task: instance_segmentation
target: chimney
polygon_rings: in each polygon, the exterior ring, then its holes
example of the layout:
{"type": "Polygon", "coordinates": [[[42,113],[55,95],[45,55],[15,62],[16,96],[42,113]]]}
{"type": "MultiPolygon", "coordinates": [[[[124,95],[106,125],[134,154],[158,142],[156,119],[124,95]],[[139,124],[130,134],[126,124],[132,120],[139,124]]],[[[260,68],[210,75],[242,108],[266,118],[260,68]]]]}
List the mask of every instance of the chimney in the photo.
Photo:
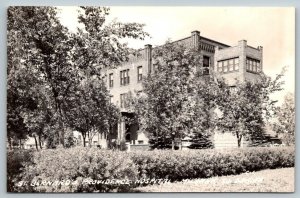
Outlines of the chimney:
{"type": "Polygon", "coordinates": [[[246,47],[247,45],[247,41],[245,40],[240,40],[239,42],[238,40],[238,45],[241,47],[246,47]]]}
{"type": "Polygon", "coordinates": [[[193,31],[191,32],[192,44],[191,46],[198,49],[200,44],[200,31],[194,30],[196,31],[193,31]]]}
{"type": "Polygon", "coordinates": [[[145,47],[145,59],[147,63],[146,63],[147,65],[148,73],[151,73],[152,69],[152,45],[148,44],[146,44],[145,47]]]}

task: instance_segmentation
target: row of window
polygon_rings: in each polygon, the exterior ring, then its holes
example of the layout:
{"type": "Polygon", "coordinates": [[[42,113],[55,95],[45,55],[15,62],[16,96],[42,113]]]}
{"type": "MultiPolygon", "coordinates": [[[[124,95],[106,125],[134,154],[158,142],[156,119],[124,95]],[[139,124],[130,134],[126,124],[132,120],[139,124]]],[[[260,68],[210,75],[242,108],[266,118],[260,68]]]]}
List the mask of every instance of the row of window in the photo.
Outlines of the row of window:
{"type": "MultiPolygon", "coordinates": [[[[130,81],[129,69],[124,70],[120,71],[120,85],[127,85],[131,82],[130,81]]],[[[140,67],[137,67],[137,80],[138,82],[142,81],[143,76],[142,71],[142,66],[138,66],[140,67]]],[[[109,76],[109,86],[111,89],[114,85],[114,81],[113,77],[114,79],[113,73],[110,73],[109,76]]]]}
{"type": "MultiPolygon", "coordinates": [[[[239,57],[223,60],[217,62],[217,71],[222,73],[226,73],[239,70],[239,57]]],[[[261,70],[261,66],[260,61],[252,58],[247,57],[246,62],[246,67],[247,71],[256,72],[260,72],[261,70]]],[[[130,82],[129,69],[124,70],[120,71],[120,84],[121,86],[128,85],[130,82]]],[[[203,59],[203,74],[209,74],[210,60],[209,56],[204,56],[203,59]]],[[[143,75],[142,66],[138,66],[140,67],[137,67],[137,80],[138,82],[142,81],[143,75]]],[[[109,87],[111,88],[114,86],[113,73],[109,74],[109,87]]]]}
{"type": "Polygon", "coordinates": [[[239,58],[237,57],[235,58],[234,58],[223,60],[217,62],[217,71],[223,73],[225,73],[234,71],[238,71],[239,69],[239,58]]]}
{"type": "Polygon", "coordinates": [[[261,70],[261,65],[260,60],[255,59],[247,57],[246,60],[246,70],[252,72],[260,72],[261,70]]]}

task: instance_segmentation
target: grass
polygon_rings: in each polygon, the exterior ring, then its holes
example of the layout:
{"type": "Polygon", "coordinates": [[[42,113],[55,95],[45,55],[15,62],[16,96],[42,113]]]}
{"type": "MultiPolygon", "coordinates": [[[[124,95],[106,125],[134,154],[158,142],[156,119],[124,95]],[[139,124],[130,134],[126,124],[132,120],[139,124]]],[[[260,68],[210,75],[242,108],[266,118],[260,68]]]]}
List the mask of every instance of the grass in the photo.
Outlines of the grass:
{"type": "Polygon", "coordinates": [[[244,174],[229,176],[214,177],[206,179],[200,179],[188,180],[180,182],[159,184],[136,188],[133,192],[294,192],[294,168],[283,168],[279,169],[269,169],[256,172],[244,173],[244,174]]]}

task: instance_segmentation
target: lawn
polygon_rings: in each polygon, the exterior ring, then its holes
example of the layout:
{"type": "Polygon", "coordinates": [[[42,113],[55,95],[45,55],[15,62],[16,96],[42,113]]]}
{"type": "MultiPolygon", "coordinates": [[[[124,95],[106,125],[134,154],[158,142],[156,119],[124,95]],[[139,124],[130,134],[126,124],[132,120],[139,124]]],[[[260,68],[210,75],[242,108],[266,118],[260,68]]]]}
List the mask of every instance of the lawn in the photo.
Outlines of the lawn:
{"type": "Polygon", "coordinates": [[[200,179],[186,180],[181,182],[169,183],[164,183],[164,184],[141,187],[134,189],[135,192],[294,192],[294,168],[282,168],[278,169],[269,169],[256,172],[245,173],[238,175],[215,177],[204,179],[200,179]]]}

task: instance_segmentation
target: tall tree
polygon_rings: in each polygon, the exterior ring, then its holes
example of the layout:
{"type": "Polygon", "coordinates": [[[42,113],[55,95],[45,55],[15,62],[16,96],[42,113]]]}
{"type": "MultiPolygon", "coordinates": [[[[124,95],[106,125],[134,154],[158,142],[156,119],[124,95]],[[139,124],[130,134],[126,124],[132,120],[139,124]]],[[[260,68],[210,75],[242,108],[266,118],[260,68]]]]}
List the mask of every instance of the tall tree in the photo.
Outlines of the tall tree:
{"type": "Polygon", "coordinates": [[[107,22],[105,18],[109,15],[110,9],[106,7],[87,7],[83,6],[78,9],[79,14],[78,19],[83,28],[78,30],[74,37],[74,49],[72,52],[73,62],[77,69],[80,81],[69,96],[66,106],[68,117],[68,121],[72,127],[82,133],[84,140],[84,147],[86,136],[90,143],[94,135],[98,133],[102,133],[106,136],[110,132],[112,127],[116,124],[119,118],[118,109],[109,102],[109,93],[106,88],[105,74],[105,70],[117,67],[123,62],[127,61],[130,54],[135,52],[126,45],[128,44],[120,41],[123,39],[142,39],[149,34],[143,31],[144,24],[132,23],[122,23],[115,20],[111,22],[107,22]],[[77,95],[73,93],[81,93],[77,95]]]}
{"type": "Polygon", "coordinates": [[[254,141],[257,139],[263,139],[265,130],[264,132],[265,121],[273,117],[275,108],[276,100],[272,100],[270,96],[272,94],[282,90],[283,81],[281,79],[284,74],[285,68],[281,73],[277,75],[275,79],[271,79],[271,78],[262,73],[259,74],[261,78],[256,82],[238,82],[234,88],[224,84],[218,99],[219,108],[222,112],[222,116],[218,121],[218,127],[220,131],[233,133],[237,138],[237,144],[239,148],[243,138],[250,141],[254,141]]]}
{"type": "MultiPolygon", "coordinates": [[[[9,29],[8,30],[9,40],[12,44],[17,43],[17,48],[8,48],[8,56],[13,58],[8,65],[8,73],[13,75],[11,67],[18,70],[22,64],[32,72],[32,78],[38,78],[43,84],[41,85],[49,87],[49,96],[53,102],[53,109],[55,109],[60,127],[59,134],[60,143],[63,144],[64,128],[64,118],[62,106],[64,97],[76,79],[76,75],[73,71],[72,63],[70,61],[70,52],[72,48],[72,42],[66,28],[61,25],[57,17],[57,11],[55,7],[10,7],[8,10],[9,29]],[[14,52],[17,51],[18,53],[17,61],[13,61],[15,59],[14,52]]],[[[24,80],[21,77],[20,80],[24,80]]]]}
{"type": "Polygon", "coordinates": [[[195,138],[208,135],[211,127],[210,119],[214,102],[215,94],[213,86],[216,84],[211,75],[203,76],[203,71],[201,68],[202,57],[197,49],[191,49],[172,43],[168,42],[162,47],[156,48],[153,53],[153,62],[154,72],[149,75],[143,82],[143,94],[134,102],[136,111],[141,125],[141,130],[148,133],[149,140],[153,147],[162,148],[167,147],[172,144],[172,149],[174,149],[174,140],[183,138],[188,136],[195,138]]]}
{"type": "Polygon", "coordinates": [[[276,117],[276,121],[274,122],[273,127],[276,133],[282,138],[284,143],[287,145],[295,145],[295,106],[294,95],[291,93],[289,93],[285,96],[283,104],[279,107],[277,107],[275,113],[276,117]]]}
{"type": "MultiPolygon", "coordinates": [[[[84,25],[84,29],[79,29],[77,34],[71,34],[60,22],[57,16],[57,7],[10,7],[8,10],[8,100],[8,125],[9,137],[13,137],[13,134],[20,134],[18,128],[26,128],[23,118],[19,116],[22,111],[28,111],[28,108],[22,110],[23,106],[29,105],[34,106],[31,111],[37,111],[39,102],[34,103],[30,103],[36,96],[28,94],[24,96],[30,85],[38,84],[29,88],[33,89],[42,86],[47,88],[47,96],[50,100],[51,108],[53,112],[55,120],[58,124],[57,135],[60,144],[64,145],[64,132],[66,128],[67,118],[65,112],[68,108],[67,100],[67,96],[72,95],[71,91],[83,81],[94,76],[100,79],[102,69],[106,67],[112,67],[117,65],[126,60],[130,51],[126,44],[122,44],[118,39],[127,38],[138,38],[142,39],[148,34],[142,31],[143,25],[135,23],[125,23],[113,22],[104,26],[105,18],[109,13],[109,9],[100,7],[80,7],[81,11],[79,17],[79,22],[84,25]],[[21,72],[24,68],[30,72],[24,76],[21,72]]],[[[31,116],[40,116],[32,112],[31,116]]]]}
{"type": "Polygon", "coordinates": [[[68,123],[72,128],[78,131],[82,134],[84,146],[86,146],[86,139],[87,137],[90,145],[91,145],[93,136],[98,133],[102,133],[106,137],[110,131],[111,125],[115,125],[118,121],[119,115],[119,111],[114,105],[110,103],[108,91],[101,81],[94,79],[86,79],[79,84],[71,93],[67,98],[68,108],[69,108],[66,112],[68,123]]]}

